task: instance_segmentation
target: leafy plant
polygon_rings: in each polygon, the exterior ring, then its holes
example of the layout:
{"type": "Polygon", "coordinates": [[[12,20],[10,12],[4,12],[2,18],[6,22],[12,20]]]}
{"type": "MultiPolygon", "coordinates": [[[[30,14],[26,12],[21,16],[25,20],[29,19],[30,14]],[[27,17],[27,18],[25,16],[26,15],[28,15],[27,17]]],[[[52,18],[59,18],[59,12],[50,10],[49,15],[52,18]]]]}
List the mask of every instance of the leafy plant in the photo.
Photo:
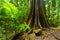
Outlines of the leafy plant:
{"type": "Polygon", "coordinates": [[[10,33],[11,34],[12,32],[15,33],[15,31],[18,31],[18,30],[21,31],[21,30],[24,30],[26,28],[27,30],[30,30],[31,29],[30,26],[25,23],[24,23],[24,20],[26,20],[27,19],[27,16],[26,16],[28,14],[29,8],[31,6],[29,5],[29,1],[28,0],[25,0],[22,2],[22,0],[0,0],[0,30],[2,35],[4,35],[3,37],[1,36],[2,38],[0,38],[0,40],[5,40],[6,39],[6,35],[8,37],[9,35],[8,33],[10,33]],[[5,31],[6,33],[3,34],[2,31],[5,31]],[[10,29],[8,30],[8,29],[10,29]],[[9,32],[8,31],[9,31],[9,32]]]}
{"type": "Polygon", "coordinates": [[[17,28],[17,30],[22,30],[26,29],[27,30],[31,30],[30,26],[25,23],[24,24],[20,24],[17,28]]]}
{"type": "Polygon", "coordinates": [[[15,18],[16,14],[18,13],[18,9],[14,6],[15,5],[9,2],[5,2],[2,4],[2,8],[3,8],[8,12],[7,15],[9,16],[10,14],[11,18],[15,18]]]}

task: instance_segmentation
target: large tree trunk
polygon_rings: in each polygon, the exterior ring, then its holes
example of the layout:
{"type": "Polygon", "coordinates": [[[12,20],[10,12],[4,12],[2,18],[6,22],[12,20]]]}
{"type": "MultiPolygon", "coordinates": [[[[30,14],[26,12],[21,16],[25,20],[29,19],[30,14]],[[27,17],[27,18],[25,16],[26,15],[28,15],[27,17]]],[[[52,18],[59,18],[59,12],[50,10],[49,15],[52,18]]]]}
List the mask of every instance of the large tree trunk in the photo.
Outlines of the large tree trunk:
{"type": "Polygon", "coordinates": [[[31,26],[31,27],[37,29],[35,28],[40,28],[40,29],[49,27],[46,17],[45,13],[46,15],[45,4],[44,0],[31,0],[31,6],[30,13],[28,17],[27,24],[31,26]]]}
{"type": "MultiPolygon", "coordinates": [[[[47,20],[45,16],[46,16],[45,13],[46,15],[45,5],[43,0],[31,0],[31,7],[29,16],[27,22],[27,24],[31,26],[31,28],[38,29],[46,28],[49,27],[47,20]]],[[[12,38],[12,40],[17,39],[19,39],[17,37],[22,34],[18,33],[17,35],[12,38]]],[[[19,38],[21,38],[20,36],[19,38]]],[[[24,37],[23,36],[23,38],[24,38],[24,37]]]]}

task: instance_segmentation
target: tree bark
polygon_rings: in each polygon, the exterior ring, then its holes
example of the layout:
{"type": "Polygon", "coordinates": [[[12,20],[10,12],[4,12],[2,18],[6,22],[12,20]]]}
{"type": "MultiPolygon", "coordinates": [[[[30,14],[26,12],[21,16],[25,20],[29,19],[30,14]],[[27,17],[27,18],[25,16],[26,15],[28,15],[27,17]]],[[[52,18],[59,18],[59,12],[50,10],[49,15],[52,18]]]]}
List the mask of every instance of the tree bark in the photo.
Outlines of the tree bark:
{"type": "Polygon", "coordinates": [[[28,17],[27,24],[31,26],[31,27],[37,29],[35,28],[40,28],[40,29],[49,27],[46,17],[45,13],[46,14],[45,4],[44,0],[31,0],[31,6],[30,13],[28,17]]]}

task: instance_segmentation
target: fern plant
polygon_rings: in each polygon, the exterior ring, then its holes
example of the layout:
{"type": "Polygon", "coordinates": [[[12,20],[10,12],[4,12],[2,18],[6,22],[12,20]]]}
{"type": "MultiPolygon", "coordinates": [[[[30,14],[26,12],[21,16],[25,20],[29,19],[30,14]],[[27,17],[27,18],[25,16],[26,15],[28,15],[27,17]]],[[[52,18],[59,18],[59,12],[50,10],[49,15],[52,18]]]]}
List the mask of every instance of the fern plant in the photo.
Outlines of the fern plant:
{"type": "Polygon", "coordinates": [[[17,26],[16,30],[22,30],[26,29],[27,30],[31,30],[30,26],[25,23],[22,23],[24,24],[19,24],[21,25],[17,26]]]}
{"type": "Polygon", "coordinates": [[[5,2],[2,4],[2,8],[3,8],[8,12],[7,15],[9,16],[10,14],[11,18],[14,18],[18,12],[18,9],[14,6],[15,5],[9,2],[5,2]]]}

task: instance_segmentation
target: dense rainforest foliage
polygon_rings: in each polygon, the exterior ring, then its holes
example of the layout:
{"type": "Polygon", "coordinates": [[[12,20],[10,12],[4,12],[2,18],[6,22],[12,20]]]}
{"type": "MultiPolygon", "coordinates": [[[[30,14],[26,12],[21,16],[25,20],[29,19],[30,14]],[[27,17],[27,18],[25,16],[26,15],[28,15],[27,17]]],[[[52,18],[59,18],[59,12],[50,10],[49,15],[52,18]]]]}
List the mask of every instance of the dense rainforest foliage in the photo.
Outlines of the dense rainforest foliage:
{"type": "Polygon", "coordinates": [[[19,30],[23,30],[25,27],[25,25],[27,29],[30,30],[30,28],[25,22],[27,18],[27,16],[29,12],[30,7],[30,3],[29,0],[0,0],[0,40],[6,40],[6,38],[12,35],[14,35],[12,34],[19,30]]]}
{"type": "Polygon", "coordinates": [[[46,0],[46,14],[47,18],[49,21],[50,25],[53,25],[55,27],[60,27],[60,0],[46,0]]]}
{"type": "MultiPolygon", "coordinates": [[[[16,32],[20,31],[24,31],[25,29],[29,30],[33,29],[25,22],[28,20],[28,16],[30,12],[30,9],[31,5],[30,7],[31,1],[32,0],[0,0],[0,40],[5,40],[13,35],[15,35],[16,32]]],[[[49,23],[49,25],[55,27],[60,28],[60,2],[59,4],[60,0],[45,0],[46,16],[46,17],[49,23]]]]}

